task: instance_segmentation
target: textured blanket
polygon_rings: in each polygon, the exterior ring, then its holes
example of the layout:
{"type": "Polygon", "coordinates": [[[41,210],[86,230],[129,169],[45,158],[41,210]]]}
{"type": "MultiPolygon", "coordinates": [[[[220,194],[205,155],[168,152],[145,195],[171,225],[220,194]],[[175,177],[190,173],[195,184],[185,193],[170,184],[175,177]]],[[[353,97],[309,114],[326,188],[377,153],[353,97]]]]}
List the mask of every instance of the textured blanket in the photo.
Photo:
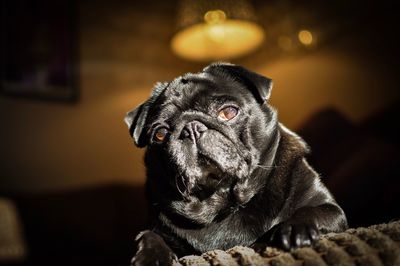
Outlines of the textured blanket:
{"type": "Polygon", "coordinates": [[[363,228],[349,229],[342,233],[332,233],[324,235],[317,241],[313,247],[300,248],[289,252],[285,252],[275,248],[268,247],[263,251],[259,253],[252,249],[247,247],[237,246],[226,251],[218,250],[210,251],[205,253],[200,256],[188,256],[182,257],[176,265],[198,265],[202,266],[215,265],[271,265],[275,266],[284,265],[346,265],[400,265],[400,220],[390,223],[371,226],[367,228],[363,228]]]}

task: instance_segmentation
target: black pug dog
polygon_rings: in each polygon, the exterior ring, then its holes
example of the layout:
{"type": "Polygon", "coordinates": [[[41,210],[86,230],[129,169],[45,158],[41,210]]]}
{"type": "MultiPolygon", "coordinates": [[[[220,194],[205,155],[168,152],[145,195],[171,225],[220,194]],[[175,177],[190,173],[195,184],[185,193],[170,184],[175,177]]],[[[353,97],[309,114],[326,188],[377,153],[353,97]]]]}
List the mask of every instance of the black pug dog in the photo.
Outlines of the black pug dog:
{"type": "Polygon", "coordinates": [[[226,63],[214,63],[198,73],[188,73],[168,83],[158,83],[147,101],[129,113],[125,119],[137,147],[146,147],[145,160],[147,171],[147,192],[153,224],[150,230],[142,232],[137,236],[138,250],[132,261],[132,265],[154,265],[171,264],[178,256],[196,254],[215,249],[225,250],[237,245],[253,246],[259,243],[266,243],[288,250],[293,248],[311,245],[321,233],[338,232],[346,229],[347,223],[345,215],[325,186],[321,183],[319,175],[310,167],[304,157],[310,151],[302,139],[278,122],[276,111],[267,104],[271,91],[272,83],[270,79],[239,66],[226,63]]]}

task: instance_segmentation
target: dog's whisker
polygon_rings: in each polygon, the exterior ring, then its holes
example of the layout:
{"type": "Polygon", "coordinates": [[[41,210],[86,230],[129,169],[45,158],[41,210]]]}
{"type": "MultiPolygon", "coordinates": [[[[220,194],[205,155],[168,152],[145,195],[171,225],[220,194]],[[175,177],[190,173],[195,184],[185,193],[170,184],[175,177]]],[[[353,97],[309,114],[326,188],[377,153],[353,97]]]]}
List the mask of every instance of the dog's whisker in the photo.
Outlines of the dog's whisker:
{"type": "Polygon", "coordinates": [[[188,189],[187,184],[186,184],[184,176],[180,173],[179,174],[179,175],[181,179],[181,181],[186,191],[188,189]]]}
{"type": "Polygon", "coordinates": [[[183,197],[185,197],[184,193],[181,191],[177,178],[177,176],[175,176],[175,184],[178,191],[181,195],[183,197]]]}
{"type": "Polygon", "coordinates": [[[259,165],[255,165],[255,167],[256,167],[269,170],[270,169],[274,169],[278,167],[278,166],[275,165],[271,166],[259,165]]]}

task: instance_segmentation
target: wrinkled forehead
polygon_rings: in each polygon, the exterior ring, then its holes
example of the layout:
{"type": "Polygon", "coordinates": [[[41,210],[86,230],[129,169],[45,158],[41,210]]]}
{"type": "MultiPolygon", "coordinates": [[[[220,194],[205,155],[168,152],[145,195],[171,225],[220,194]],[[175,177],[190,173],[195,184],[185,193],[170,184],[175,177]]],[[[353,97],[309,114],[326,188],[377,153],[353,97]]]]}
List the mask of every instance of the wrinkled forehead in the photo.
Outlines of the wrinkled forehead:
{"type": "Polygon", "coordinates": [[[239,103],[244,100],[249,100],[253,97],[248,89],[243,85],[229,76],[214,76],[208,73],[199,73],[193,74],[189,73],[180,77],[179,77],[172,81],[166,89],[162,98],[164,104],[173,104],[177,105],[183,109],[186,109],[203,102],[224,101],[224,99],[238,102],[239,103]]]}

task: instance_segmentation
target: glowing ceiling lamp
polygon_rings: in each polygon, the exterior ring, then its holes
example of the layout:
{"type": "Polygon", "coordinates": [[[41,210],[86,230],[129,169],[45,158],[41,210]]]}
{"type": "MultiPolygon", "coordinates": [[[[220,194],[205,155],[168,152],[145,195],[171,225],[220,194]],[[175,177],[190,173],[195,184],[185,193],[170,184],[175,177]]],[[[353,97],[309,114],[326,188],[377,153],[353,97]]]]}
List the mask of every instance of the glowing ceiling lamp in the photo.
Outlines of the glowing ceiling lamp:
{"type": "Polygon", "coordinates": [[[226,60],[242,56],[251,52],[261,45],[265,37],[262,27],[255,23],[255,17],[254,12],[248,0],[182,0],[178,15],[178,30],[173,37],[171,41],[171,48],[177,55],[190,60],[199,61],[226,60]]]}

